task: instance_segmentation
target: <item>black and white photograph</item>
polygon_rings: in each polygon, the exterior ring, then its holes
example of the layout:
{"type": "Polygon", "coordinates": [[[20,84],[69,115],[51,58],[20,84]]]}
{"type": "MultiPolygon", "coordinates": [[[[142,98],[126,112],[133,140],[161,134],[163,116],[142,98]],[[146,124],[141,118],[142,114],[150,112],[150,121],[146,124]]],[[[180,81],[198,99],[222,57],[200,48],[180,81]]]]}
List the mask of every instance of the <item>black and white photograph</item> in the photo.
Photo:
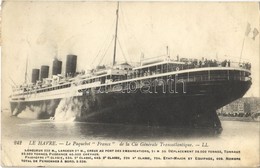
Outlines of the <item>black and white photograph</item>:
{"type": "Polygon", "coordinates": [[[260,2],[210,2],[138,1],[71,1],[52,0],[48,1],[34,0],[4,0],[1,5],[1,156],[1,166],[32,166],[54,167],[58,166],[81,167],[260,167],[260,132],[259,64],[260,50],[259,37],[260,2]]]}

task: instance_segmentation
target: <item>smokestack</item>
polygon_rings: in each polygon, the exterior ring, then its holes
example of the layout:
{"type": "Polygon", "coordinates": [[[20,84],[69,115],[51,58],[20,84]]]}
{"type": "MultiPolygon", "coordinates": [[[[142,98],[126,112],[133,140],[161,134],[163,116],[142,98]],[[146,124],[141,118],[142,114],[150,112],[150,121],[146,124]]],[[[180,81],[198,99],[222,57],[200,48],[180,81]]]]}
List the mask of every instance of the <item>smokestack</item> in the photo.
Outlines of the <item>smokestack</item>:
{"type": "Polygon", "coordinates": [[[65,72],[66,76],[71,76],[73,77],[76,73],[77,60],[77,56],[75,55],[67,55],[66,67],[66,71],[65,72]]]}
{"type": "Polygon", "coordinates": [[[56,58],[55,58],[53,62],[52,72],[52,76],[53,75],[61,74],[62,68],[62,61],[61,61],[56,58]]]}
{"type": "Polygon", "coordinates": [[[39,76],[40,70],[38,69],[32,69],[32,75],[31,82],[35,84],[38,79],[39,81],[39,76]]]}
{"type": "Polygon", "coordinates": [[[45,79],[43,78],[48,78],[49,72],[49,66],[45,65],[42,65],[41,67],[41,71],[40,80],[45,79]]]}

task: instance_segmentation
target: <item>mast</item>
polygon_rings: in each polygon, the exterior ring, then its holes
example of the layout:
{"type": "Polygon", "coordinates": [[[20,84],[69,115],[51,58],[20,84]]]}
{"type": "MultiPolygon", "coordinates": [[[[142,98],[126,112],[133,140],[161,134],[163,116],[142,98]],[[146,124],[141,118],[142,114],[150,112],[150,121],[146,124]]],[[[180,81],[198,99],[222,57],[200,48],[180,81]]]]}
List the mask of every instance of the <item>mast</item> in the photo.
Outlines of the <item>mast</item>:
{"type": "Polygon", "coordinates": [[[27,55],[26,63],[26,67],[25,76],[25,80],[24,82],[26,85],[27,81],[27,76],[28,62],[28,57],[27,55]]]}
{"type": "Polygon", "coordinates": [[[246,35],[245,37],[244,35],[244,37],[241,50],[240,54],[239,63],[240,64],[241,63],[241,59],[242,57],[243,51],[245,40],[246,35]]]}
{"type": "Polygon", "coordinates": [[[116,25],[115,34],[114,49],[113,61],[113,65],[115,65],[116,50],[117,40],[117,35],[118,23],[118,19],[119,15],[118,17],[119,5],[119,1],[117,4],[116,17],[117,15],[116,20],[116,25]]]}
{"type": "MultiPolygon", "coordinates": [[[[27,76],[28,62],[28,53],[27,56],[26,61],[26,65],[25,78],[25,85],[27,82],[27,76]]],[[[26,41],[29,47],[31,48],[30,42],[28,40],[28,35],[26,38],[26,41]]]]}

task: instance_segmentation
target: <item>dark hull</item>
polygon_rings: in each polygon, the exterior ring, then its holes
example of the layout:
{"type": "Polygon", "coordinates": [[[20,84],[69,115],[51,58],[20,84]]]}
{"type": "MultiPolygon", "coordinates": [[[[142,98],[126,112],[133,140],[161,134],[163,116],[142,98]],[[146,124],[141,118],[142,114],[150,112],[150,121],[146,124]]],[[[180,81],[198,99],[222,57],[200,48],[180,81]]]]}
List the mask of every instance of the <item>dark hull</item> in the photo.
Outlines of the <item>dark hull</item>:
{"type": "Polygon", "coordinates": [[[84,96],[60,99],[29,102],[11,102],[11,108],[14,115],[17,115],[27,108],[28,109],[39,114],[37,118],[47,118],[55,116],[55,111],[61,113],[66,113],[69,111],[78,111],[73,114],[77,120],[92,122],[113,123],[136,124],[155,126],[166,126],[196,128],[207,128],[217,130],[221,130],[221,124],[217,115],[215,114],[217,109],[237,99],[242,97],[251,86],[251,81],[241,81],[231,80],[229,81],[211,81],[189,82],[185,83],[185,93],[183,93],[183,85],[179,83],[176,88],[178,93],[163,93],[160,87],[157,88],[158,93],[142,93],[138,91],[135,93],[104,93],[94,94],[94,93],[84,96]]]}

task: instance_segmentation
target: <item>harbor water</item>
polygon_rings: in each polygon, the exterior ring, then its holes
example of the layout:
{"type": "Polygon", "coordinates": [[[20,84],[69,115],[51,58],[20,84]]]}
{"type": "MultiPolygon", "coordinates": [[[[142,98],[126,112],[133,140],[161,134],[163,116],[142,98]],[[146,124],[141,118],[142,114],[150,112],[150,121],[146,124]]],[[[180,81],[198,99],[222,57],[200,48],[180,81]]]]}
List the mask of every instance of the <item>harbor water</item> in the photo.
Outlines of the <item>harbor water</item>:
{"type": "Polygon", "coordinates": [[[39,120],[35,119],[21,118],[15,116],[11,116],[9,111],[2,111],[2,138],[16,138],[31,139],[32,137],[37,138],[41,138],[64,139],[104,139],[102,140],[111,139],[133,140],[140,139],[160,139],[199,138],[224,139],[228,140],[236,138],[255,139],[259,138],[259,122],[230,121],[221,121],[223,129],[223,132],[219,135],[207,134],[205,130],[193,129],[194,130],[187,129],[183,129],[179,128],[146,126],[134,125],[112,124],[91,123],[72,121],[57,121],[49,119],[39,120]]]}
{"type": "MultiPolygon", "coordinates": [[[[259,156],[259,122],[231,121],[222,121],[223,130],[221,134],[217,135],[204,133],[205,131],[196,129],[190,130],[178,128],[162,127],[154,127],[130,125],[108,124],[92,123],[69,121],[56,121],[48,119],[42,120],[15,117],[10,115],[9,111],[2,111],[1,118],[2,116],[2,147],[4,152],[8,152],[10,145],[13,141],[20,140],[53,140],[57,141],[61,140],[86,141],[115,141],[156,142],[199,142],[205,142],[209,144],[212,149],[217,150],[218,148],[232,150],[241,150],[243,154],[249,152],[245,157],[254,157],[259,156]]],[[[256,164],[250,162],[244,164],[256,164]]]]}

